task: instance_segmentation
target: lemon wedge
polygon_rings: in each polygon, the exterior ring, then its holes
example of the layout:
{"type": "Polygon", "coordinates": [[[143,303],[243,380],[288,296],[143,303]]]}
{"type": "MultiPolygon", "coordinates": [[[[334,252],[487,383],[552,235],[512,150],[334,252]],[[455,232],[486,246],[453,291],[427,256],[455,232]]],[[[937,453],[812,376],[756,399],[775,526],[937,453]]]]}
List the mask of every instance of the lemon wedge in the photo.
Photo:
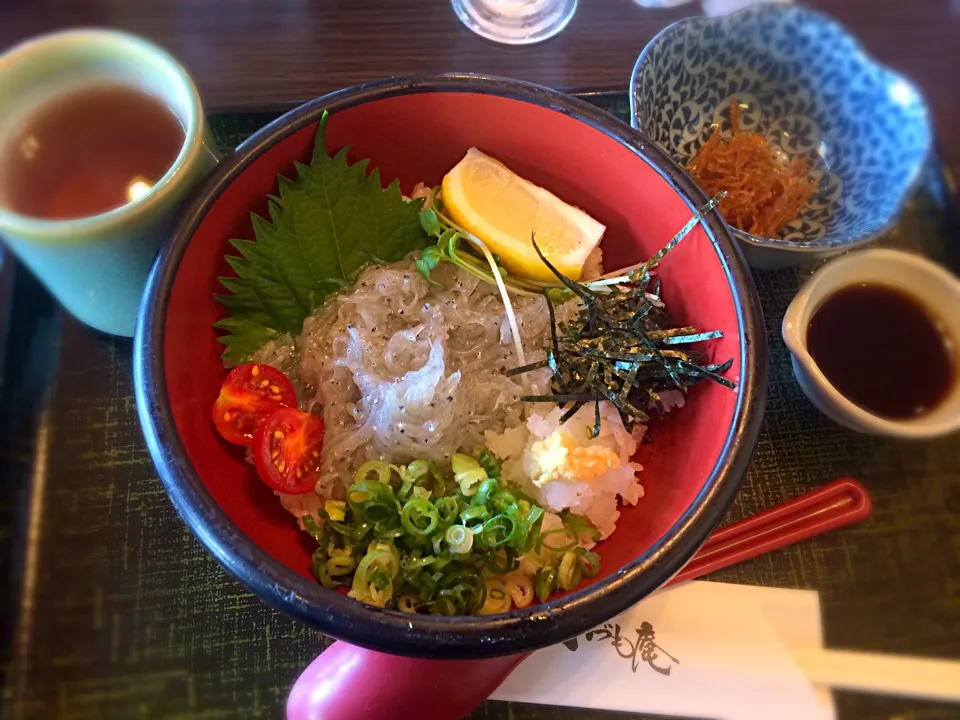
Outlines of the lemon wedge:
{"type": "Polygon", "coordinates": [[[535,235],[537,244],[546,257],[560,272],[578,281],[588,256],[600,243],[605,227],[580,209],[566,203],[548,191],[520,177],[497,160],[472,147],[458,164],[442,180],[442,198],[445,211],[452,221],[478,237],[496,254],[508,272],[531,279],[555,282],[555,277],[539,258],[531,241],[531,234],[535,235]]]}

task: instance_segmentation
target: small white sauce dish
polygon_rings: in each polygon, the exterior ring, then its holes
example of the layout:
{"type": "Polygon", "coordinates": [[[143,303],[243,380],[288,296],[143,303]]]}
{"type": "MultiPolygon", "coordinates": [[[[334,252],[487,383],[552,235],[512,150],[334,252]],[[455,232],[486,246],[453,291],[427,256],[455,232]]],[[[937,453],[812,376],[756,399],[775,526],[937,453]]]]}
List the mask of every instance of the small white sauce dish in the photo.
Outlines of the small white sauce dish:
{"type": "Polygon", "coordinates": [[[803,391],[817,408],[836,423],[859,432],[908,439],[934,438],[960,430],[960,379],[956,376],[960,365],[960,280],[943,267],[914,254],[890,249],[872,249],[848,254],[825,264],[802,287],[788,308],[782,324],[782,336],[790,352],[794,374],[803,391]],[[865,410],[846,398],[829,382],[807,349],[807,330],[814,313],[831,296],[842,289],[864,283],[879,284],[901,291],[920,302],[941,321],[954,361],[954,380],[948,395],[930,412],[911,419],[896,420],[880,417],[865,410]]]}

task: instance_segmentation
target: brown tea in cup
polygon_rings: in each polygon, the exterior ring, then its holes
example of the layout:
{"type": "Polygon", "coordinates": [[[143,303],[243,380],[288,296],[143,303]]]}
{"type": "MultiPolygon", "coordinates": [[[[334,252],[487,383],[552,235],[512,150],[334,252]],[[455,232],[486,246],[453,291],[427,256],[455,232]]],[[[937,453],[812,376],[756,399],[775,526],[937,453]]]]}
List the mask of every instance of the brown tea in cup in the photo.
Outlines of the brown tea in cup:
{"type": "Polygon", "coordinates": [[[151,188],[173,165],[185,142],[185,131],[177,115],[159,99],[131,85],[98,82],[78,85],[43,101],[26,112],[6,138],[0,154],[0,204],[19,215],[50,220],[66,220],[93,216],[115,209],[135,200],[151,188]]]}

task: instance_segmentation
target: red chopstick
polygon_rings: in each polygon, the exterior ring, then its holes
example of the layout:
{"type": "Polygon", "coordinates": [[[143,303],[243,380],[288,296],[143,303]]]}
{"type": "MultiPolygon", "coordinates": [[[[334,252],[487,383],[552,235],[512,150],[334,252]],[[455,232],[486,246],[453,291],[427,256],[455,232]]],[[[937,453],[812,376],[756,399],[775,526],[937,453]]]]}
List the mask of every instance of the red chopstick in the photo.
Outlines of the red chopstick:
{"type": "Polygon", "coordinates": [[[867,491],[857,480],[845,477],[833,481],[813,491],[715,531],[690,561],[667,585],[677,584],[787,546],[802,540],[861,521],[870,515],[872,507],[867,491]]]}

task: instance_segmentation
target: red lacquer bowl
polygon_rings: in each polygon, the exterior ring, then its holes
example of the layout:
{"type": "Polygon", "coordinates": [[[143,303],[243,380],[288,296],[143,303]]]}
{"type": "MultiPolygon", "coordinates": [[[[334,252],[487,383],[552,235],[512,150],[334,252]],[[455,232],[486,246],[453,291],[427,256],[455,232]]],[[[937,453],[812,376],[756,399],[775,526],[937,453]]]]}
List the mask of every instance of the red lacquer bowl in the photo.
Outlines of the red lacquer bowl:
{"type": "Polygon", "coordinates": [[[226,158],[182,217],[171,241],[161,250],[149,281],[137,329],[135,367],[138,410],[151,454],[170,497],[189,527],[229,572],[264,600],[332,636],[370,648],[401,655],[464,658],[502,655],[554,644],[609,619],[658,588],[684,565],[720,520],[736,492],[755,443],[765,396],[765,340],[762,319],[752,281],[725,225],[716,214],[692,232],[662,263],[663,294],[677,321],[725,333],[708,348],[714,360],[734,358],[728,376],[739,383],[735,391],[707,382],[692,388],[685,408],[651,424],[651,438],[638,455],[647,496],[622,514],[616,533],[598,548],[603,563],[600,575],[550,602],[498,616],[455,617],[414,616],[376,609],[322,588],[310,575],[311,542],[244,461],[242,451],[219,440],[209,417],[224,374],[213,322],[224,315],[213,296],[222,290],[216,278],[230,272],[224,258],[230,238],[253,238],[250,211],[264,215],[279,172],[291,176],[295,161],[308,161],[320,113],[330,111],[326,143],[331,152],[349,144],[351,162],[368,158],[386,182],[397,176],[407,193],[418,180],[436,185],[472,144],[498,158],[519,173],[581,207],[609,227],[603,244],[606,267],[614,268],[648,258],[672,237],[707,200],[689,178],[659,149],[635,131],[585,102],[537,86],[501,79],[458,75],[388,80],[341,91],[310,102],[265,127],[226,158]]]}

